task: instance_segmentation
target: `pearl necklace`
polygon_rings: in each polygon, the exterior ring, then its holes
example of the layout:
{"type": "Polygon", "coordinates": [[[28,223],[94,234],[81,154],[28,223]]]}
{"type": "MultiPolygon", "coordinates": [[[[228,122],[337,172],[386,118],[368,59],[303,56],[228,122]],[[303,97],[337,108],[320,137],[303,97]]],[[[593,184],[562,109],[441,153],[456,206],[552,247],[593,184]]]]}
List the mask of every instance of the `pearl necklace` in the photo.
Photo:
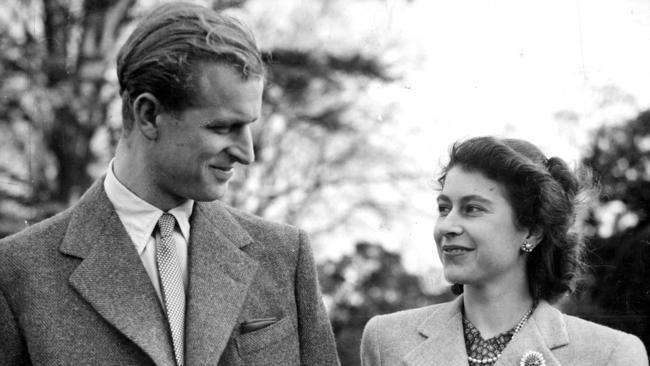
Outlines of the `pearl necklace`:
{"type": "MultiPolygon", "coordinates": [[[[533,305],[524,315],[518,323],[514,329],[512,336],[510,340],[518,333],[525,324],[529,318],[537,304],[533,304],[533,305]]],[[[468,356],[468,360],[473,363],[481,364],[485,364],[494,363],[501,357],[501,351],[496,356],[488,358],[482,359],[478,359],[468,356]]]]}

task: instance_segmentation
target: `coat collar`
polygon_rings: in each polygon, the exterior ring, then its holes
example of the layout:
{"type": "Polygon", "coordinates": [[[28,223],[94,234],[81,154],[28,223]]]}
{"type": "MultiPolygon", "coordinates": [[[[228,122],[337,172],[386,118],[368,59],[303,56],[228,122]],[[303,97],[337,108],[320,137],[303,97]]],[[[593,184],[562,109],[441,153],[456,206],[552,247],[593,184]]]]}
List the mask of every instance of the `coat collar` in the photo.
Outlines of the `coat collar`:
{"type": "MultiPolygon", "coordinates": [[[[69,278],[70,283],[87,302],[105,319],[119,331],[145,351],[158,366],[175,364],[170,335],[163,311],[153,287],[136,251],[112,205],[106,195],[100,179],[84,195],[72,210],[70,222],[60,248],[62,253],[83,259],[69,278]]],[[[217,203],[196,203],[190,220],[191,228],[188,264],[189,274],[186,321],[186,359],[188,364],[194,364],[206,359],[218,360],[227,343],[258,266],[257,262],[245,254],[241,249],[252,242],[251,238],[224,207],[217,203]]]]}
{"type": "MultiPolygon", "coordinates": [[[[468,365],[463,333],[461,312],[463,297],[459,297],[451,302],[434,307],[430,315],[417,330],[422,337],[422,342],[404,357],[405,364],[409,366],[440,365],[468,365]]],[[[560,366],[559,362],[552,351],[569,343],[568,335],[564,318],[560,312],[545,301],[540,301],[532,316],[526,324],[507,346],[495,366],[519,364],[524,354],[531,350],[542,354],[546,362],[546,366],[560,366]]]]}
{"type": "Polygon", "coordinates": [[[408,366],[441,365],[468,365],[463,335],[461,306],[462,302],[462,296],[450,302],[433,307],[432,312],[417,330],[422,337],[423,341],[415,348],[405,356],[405,362],[408,366]]]}

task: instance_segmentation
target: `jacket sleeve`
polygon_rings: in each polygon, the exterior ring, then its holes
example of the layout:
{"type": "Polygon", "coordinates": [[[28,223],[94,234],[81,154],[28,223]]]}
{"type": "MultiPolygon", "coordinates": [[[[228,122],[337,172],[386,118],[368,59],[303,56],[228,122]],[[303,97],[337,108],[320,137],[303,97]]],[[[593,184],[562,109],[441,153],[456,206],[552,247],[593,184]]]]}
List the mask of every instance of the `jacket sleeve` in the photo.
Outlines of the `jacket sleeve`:
{"type": "Polygon", "coordinates": [[[640,339],[635,336],[627,334],[624,334],[619,340],[618,344],[611,352],[609,359],[606,363],[607,365],[622,366],[629,365],[648,366],[648,355],[643,344],[640,339]]]}
{"type": "Polygon", "coordinates": [[[328,316],[324,306],[318,282],[316,269],[312,252],[307,234],[300,229],[299,234],[299,246],[298,261],[296,271],[296,277],[295,296],[298,309],[298,329],[300,341],[300,349],[301,365],[339,365],[334,338],[328,316]]]}
{"type": "Polygon", "coordinates": [[[369,320],[364,328],[360,346],[361,360],[361,366],[381,366],[381,360],[379,351],[379,347],[376,335],[377,335],[377,318],[375,317],[369,320]]]}
{"type": "Polygon", "coordinates": [[[9,304],[2,289],[0,289],[0,365],[31,365],[29,359],[24,341],[20,334],[19,328],[15,317],[9,306],[9,304]]]}

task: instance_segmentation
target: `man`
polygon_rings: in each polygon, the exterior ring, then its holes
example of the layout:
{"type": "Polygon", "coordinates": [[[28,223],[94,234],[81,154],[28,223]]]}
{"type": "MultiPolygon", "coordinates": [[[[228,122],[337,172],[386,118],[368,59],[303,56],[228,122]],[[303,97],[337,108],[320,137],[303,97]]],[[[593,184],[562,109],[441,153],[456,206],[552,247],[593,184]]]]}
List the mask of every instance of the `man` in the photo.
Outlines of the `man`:
{"type": "Polygon", "coordinates": [[[161,6],[142,21],[118,53],[117,69],[123,103],[123,133],[105,178],[95,183],[73,207],[0,242],[0,365],[330,365],[338,363],[331,328],[320,296],[312,255],[305,233],[297,229],[263,220],[212,201],[223,197],[235,164],[250,164],[254,159],[250,126],[260,115],[264,70],[259,51],[251,33],[237,21],[196,5],[178,3],[161,6]]]}

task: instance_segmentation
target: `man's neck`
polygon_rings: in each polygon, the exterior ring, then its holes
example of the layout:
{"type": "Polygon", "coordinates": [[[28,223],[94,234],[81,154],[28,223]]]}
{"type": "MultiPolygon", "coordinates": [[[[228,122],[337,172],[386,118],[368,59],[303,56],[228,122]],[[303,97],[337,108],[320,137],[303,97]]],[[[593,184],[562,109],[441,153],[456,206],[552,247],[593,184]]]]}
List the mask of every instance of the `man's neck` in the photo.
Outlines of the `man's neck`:
{"type": "Polygon", "coordinates": [[[145,163],[147,157],[139,156],[141,152],[127,146],[127,142],[121,140],[118,144],[113,162],[113,172],[118,181],[134,194],[145,201],[165,212],[186,202],[186,199],[179,197],[176,199],[169,198],[169,195],[158,192],[153,189],[156,185],[151,182],[149,178],[149,170],[145,163]]]}

